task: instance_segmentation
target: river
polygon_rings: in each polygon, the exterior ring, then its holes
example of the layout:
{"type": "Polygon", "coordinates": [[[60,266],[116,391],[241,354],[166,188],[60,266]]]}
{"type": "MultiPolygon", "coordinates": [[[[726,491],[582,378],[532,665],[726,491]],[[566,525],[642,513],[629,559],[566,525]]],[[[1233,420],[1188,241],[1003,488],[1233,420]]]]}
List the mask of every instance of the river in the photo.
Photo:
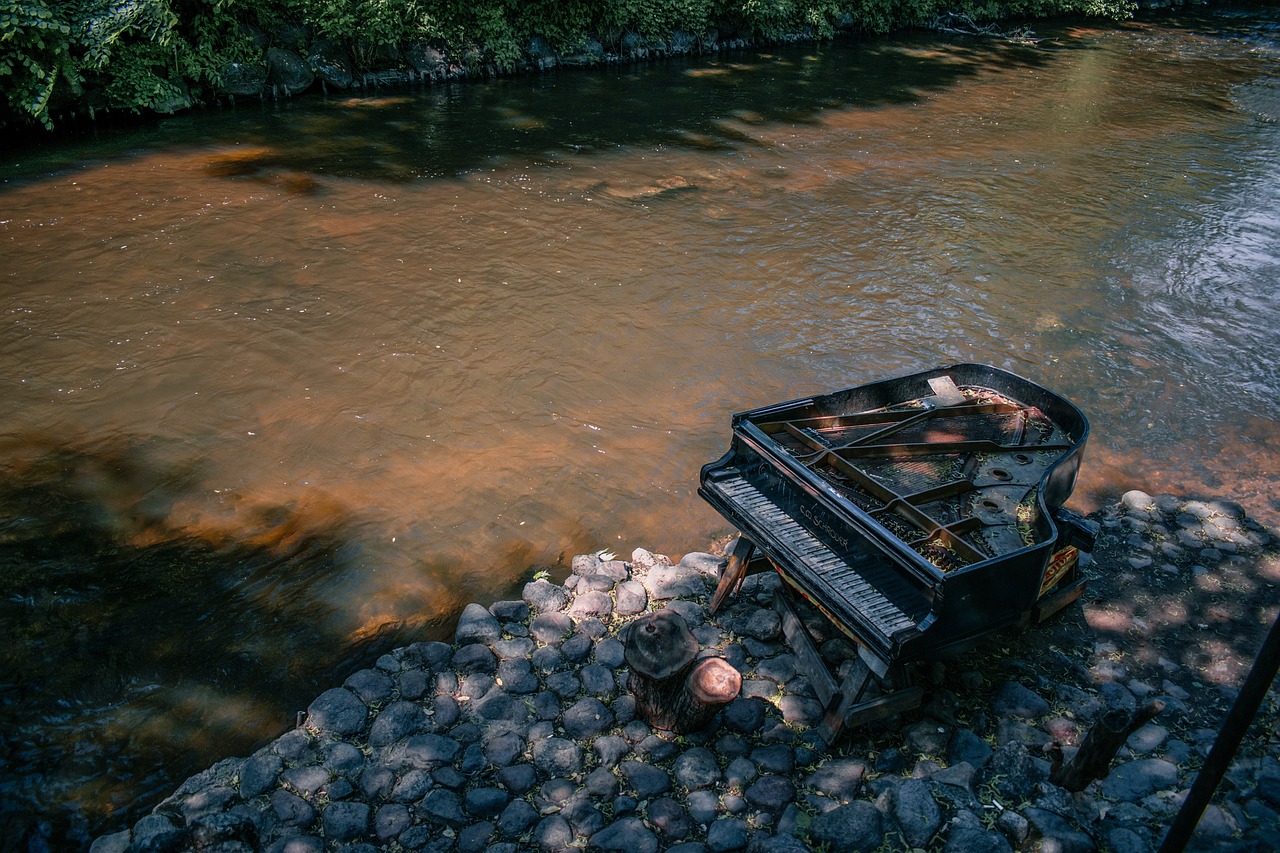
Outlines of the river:
{"type": "Polygon", "coordinates": [[[706,550],[728,527],[695,496],[698,468],[726,449],[731,412],[942,364],[975,359],[1013,370],[1072,398],[1094,427],[1072,506],[1088,512],[1130,488],[1232,498],[1269,525],[1278,519],[1280,439],[1272,403],[1280,392],[1280,16],[1274,11],[1149,17],[1127,25],[1039,24],[1036,46],[926,33],[401,91],[223,107],[6,152],[0,165],[0,626],[7,636],[0,675],[0,847],[75,846],[134,821],[189,774],[280,734],[315,695],[395,644],[444,636],[464,603],[510,597],[539,568],[562,574],[573,553],[706,550]]]}

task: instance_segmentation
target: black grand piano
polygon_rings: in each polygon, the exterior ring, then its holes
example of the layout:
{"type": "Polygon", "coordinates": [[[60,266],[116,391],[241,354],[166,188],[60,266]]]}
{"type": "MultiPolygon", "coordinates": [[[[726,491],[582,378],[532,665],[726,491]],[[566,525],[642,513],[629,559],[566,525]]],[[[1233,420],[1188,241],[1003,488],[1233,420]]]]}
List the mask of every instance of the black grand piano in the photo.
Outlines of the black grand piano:
{"type": "Polygon", "coordinates": [[[747,571],[770,566],[782,576],[785,587],[822,611],[859,646],[858,663],[839,685],[822,664],[784,595],[777,599],[787,638],[803,662],[828,712],[822,736],[833,740],[843,727],[903,710],[919,703],[923,691],[911,684],[909,664],[958,652],[997,629],[1041,621],[1079,597],[1085,582],[1078,566],[1079,551],[1092,549],[1092,524],[1062,506],[1074,486],[1089,428],[1085,415],[1065,398],[1010,372],[986,365],[963,363],[735,414],[730,451],[701,470],[699,494],[741,532],[711,604],[713,613],[739,587],[747,571]]]}

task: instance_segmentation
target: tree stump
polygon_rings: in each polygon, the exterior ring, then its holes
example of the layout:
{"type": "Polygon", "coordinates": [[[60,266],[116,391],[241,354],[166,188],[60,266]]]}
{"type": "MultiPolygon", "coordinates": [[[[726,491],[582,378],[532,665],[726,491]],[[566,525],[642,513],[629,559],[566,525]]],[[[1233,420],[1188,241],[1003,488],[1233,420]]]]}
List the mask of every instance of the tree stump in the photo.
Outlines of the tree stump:
{"type": "Polygon", "coordinates": [[[663,610],[640,617],[632,625],[625,643],[624,656],[630,670],[628,685],[635,697],[637,714],[654,728],[683,733],[694,731],[709,722],[719,708],[736,698],[741,686],[741,676],[732,665],[720,658],[705,658],[695,663],[699,648],[697,641],[683,618],[673,611],[663,610]]]}
{"type": "Polygon", "coordinates": [[[1051,761],[1050,782],[1069,791],[1076,792],[1082,791],[1091,782],[1107,775],[1114,756],[1131,734],[1165,709],[1165,703],[1157,698],[1131,713],[1122,709],[1107,710],[1088,732],[1078,751],[1071,761],[1064,764],[1061,746],[1056,742],[1049,747],[1051,761]]]}

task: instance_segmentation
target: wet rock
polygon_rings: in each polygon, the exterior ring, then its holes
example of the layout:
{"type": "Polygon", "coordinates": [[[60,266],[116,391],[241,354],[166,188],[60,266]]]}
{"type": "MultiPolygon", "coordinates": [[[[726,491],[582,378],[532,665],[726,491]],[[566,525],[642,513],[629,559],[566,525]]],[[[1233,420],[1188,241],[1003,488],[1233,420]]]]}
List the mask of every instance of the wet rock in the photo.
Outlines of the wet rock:
{"type": "Polygon", "coordinates": [[[929,843],[942,824],[943,815],[934,797],[929,783],[918,779],[909,779],[894,787],[892,814],[906,839],[911,846],[917,848],[928,847],[929,843]]]}
{"type": "Polygon", "coordinates": [[[538,580],[525,584],[522,593],[522,600],[536,613],[548,613],[562,611],[569,603],[568,595],[562,587],[550,583],[544,580],[538,580]]]}
{"type": "Polygon", "coordinates": [[[590,837],[590,848],[608,851],[628,851],[628,853],[656,853],[659,848],[657,836],[637,817],[629,815],[618,819],[590,837]]]}
{"type": "Polygon", "coordinates": [[[1101,793],[1109,799],[1136,802],[1157,791],[1171,789],[1177,785],[1178,777],[1178,769],[1176,765],[1162,759],[1150,758],[1126,762],[1116,766],[1108,776],[1101,781],[1101,793]]]}
{"type": "Polygon", "coordinates": [[[266,57],[268,70],[268,80],[270,84],[289,94],[298,94],[309,88],[314,81],[315,76],[307,62],[300,56],[292,51],[276,47],[267,49],[266,57]]]}
{"type": "Polygon", "coordinates": [[[838,802],[847,803],[854,801],[858,795],[868,771],[867,764],[853,759],[833,759],[827,761],[805,779],[805,785],[812,788],[838,802]]]}
{"type": "Polygon", "coordinates": [[[363,730],[368,716],[368,708],[354,693],[344,688],[333,688],[323,692],[307,709],[307,723],[322,733],[337,736],[351,735],[363,730]]]}
{"type": "Polygon", "coordinates": [[[455,630],[454,641],[455,645],[466,645],[472,643],[492,643],[501,639],[502,632],[500,623],[488,609],[477,603],[470,603],[464,609],[455,630]]]}
{"type": "Polygon", "coordinates": [[[350,841],[365,835],[368,830],[370,815],[370,808],[368,804],[360,802],[335,802],[328,805],[324,810],[322,822],[325,836],[339,842],[350,841]]]}
{"type": "Polygon", "coordinates": [[[220,76],[222,92],[230,95],[251,96],[260,95],[266,85],[268,77],[268,69],[265,64],[250,62],[229,62],[223,68],[220,76]]]}
{"type": "Polygon", "coordinates": [[[998,714],[1019,717],[1026,719],[1037,719],[1049,713],[1050,707],[1047,701],[1028,688],[1014,681],[1004,681],[998,687],[992,703],[993,710],[998,714]]]}
{"type": "Polygon", "coordinates": [[[881,814],[870,802],[859,800],[836,808],[815,818],[810,825],[810,834],[813,839],[841,850],[873,850],[880,847],[884,839],[883,824],[881,814]]]}

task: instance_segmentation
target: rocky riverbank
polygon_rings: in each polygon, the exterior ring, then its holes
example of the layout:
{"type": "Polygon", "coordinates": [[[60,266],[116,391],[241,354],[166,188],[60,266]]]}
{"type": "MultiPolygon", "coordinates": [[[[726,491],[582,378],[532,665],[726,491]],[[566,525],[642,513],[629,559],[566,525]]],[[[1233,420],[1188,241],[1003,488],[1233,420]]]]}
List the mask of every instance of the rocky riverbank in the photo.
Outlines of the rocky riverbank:
{"type": "MultiPolygon", "coordinates": [[[[970,653],[920,670],[930,692],[922,709],[853,731],[829,750],[813,734],[822,709],[785,642],[772,603],[779,581],[773,573],[751,575],[733,602],[711,619],[705,610],[722,558],[692,553],[677,561],[639,549],[626,562],[605,554],[578,556],[564,584],[534,579],[518,600],[466,607],[452,643],[417,643],[389,653],[314,700],[303,723],[249,757],[226,760],[193,777],[132,827],[95,840],[92,851],[455,851],[477,853],[573,849],[647,851],[942,850],[951,853],[1010,850],[1146,852],[1157,848],[1280,604],[1280,551],[1275,537],[1234,504],[1133,493],[1093,517],[1102,527],[1085,598],[1041,627],[991,639],[970,653]],[[665,607],[683,615],[706,653],[723,656],[743,673],[743,692],[702,732],[681,737],[654,730],[638,718],[627,688],[621,631],[639,613],[665,607]],[[1157,696],[1166,710],[1131,736],[1106,777],[1074,795],[1049,783],[1044,746],[1057,741],[1069,756],[1104,708],[1129,708],[1157,696]]],[[[1271,850],[1280,820],[1280,754],[1273,692],[1207,812],[1189,850],[1271,850]]],[[[854,651],[816,611],[801,614],[834,670],[854,651]]]]}

